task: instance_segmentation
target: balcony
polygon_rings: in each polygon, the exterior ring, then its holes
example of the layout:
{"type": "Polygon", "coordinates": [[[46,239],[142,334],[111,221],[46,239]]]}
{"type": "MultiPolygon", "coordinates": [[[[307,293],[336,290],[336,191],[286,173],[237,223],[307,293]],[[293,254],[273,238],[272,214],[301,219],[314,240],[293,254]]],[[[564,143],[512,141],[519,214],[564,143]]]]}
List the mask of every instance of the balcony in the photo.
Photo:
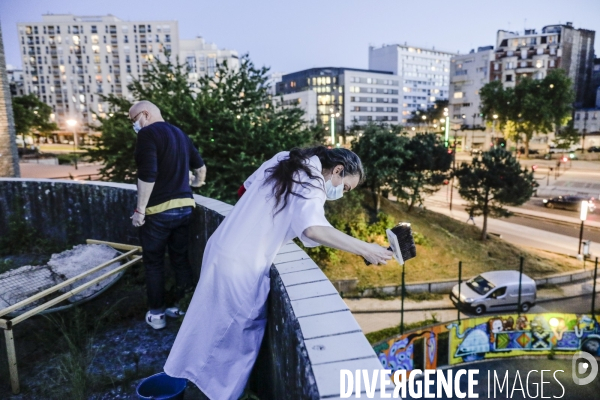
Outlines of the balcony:
{"type": "Polygon", "coordinates": [[[119,65],[120,63],[120,59],[117,57],[113,57],[112,64],[115,65],[119,65]]]}
{"type": "MultiPolygon", "coordinates": [[[[60,86],[61,84],[61,83],[60,79],[57,80],[56,78],[53,82],[54,85],[56,86],[60,86]]],[[[57,96],[58,98],[58,95],[57,96]]]]}

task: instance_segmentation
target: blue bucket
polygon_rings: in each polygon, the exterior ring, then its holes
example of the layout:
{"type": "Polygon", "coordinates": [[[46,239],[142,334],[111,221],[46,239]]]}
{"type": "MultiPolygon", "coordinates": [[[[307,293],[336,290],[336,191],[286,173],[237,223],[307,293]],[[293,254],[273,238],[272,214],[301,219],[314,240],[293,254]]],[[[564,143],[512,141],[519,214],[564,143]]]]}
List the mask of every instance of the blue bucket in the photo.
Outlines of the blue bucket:
{"type": "Polygon", "coordinates": [[[170,377],[166,373],[162,372],[149,377],[143,380],[136,388],[136,393],[139,399],[148,400],[154,399],[157,400],[179,400],[183,399],[185,389],[187,385],[187,379],[170,377]]]}

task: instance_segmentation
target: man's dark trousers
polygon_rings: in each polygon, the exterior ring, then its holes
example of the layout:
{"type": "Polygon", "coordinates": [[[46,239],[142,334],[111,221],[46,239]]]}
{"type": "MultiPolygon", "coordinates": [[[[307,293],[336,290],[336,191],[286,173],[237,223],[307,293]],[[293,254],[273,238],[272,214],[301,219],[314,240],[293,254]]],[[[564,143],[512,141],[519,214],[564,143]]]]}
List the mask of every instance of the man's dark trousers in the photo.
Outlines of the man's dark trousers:
{"type": "Polygon", "coordinates": [[[145,267],[147,288],[148,305],[150,310],[156,312],[164,309],[165,282],[164,265],[165,252],[168,248],[171,265],[174,271],[177,287],[177,295],[180,296],[187,289],[193,286],[193,277],[190,263],[188,257],[189,225],[193,207],[180,207],[161,212],[156,214],[146,215],[144,224],[140,228],[140,239],[143,250],[143,262],[145,267]]]}

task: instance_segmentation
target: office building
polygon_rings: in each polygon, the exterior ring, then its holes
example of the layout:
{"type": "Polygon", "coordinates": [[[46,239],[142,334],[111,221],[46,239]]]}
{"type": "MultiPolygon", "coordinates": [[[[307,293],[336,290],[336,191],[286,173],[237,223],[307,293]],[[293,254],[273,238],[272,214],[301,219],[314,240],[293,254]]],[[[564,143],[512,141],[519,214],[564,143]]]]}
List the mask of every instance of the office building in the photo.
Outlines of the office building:
{"type": "Polygon", "coordinates": [[[402,80],[391,72],[344,68],[326,67],[328,68],[314,68],[283,75],[281,81],[277,83],[276,95],[284,95],[311,90],[315,91],[317,95],[317,108],[316,121],[334,129],[335,135],[345,135],[349,128],[355,124],[364,125],[372,121],[376,122],[399,123],[399,117],[400,89],[402,85],[402,80]]]}
{"type": "Polygon", "coordinates": [[[450,58],[456,54],[432,49],[421,48],[413,46],[395,44],[393,45],[384,45],[378,48],[369,47],[369,69],[387,71],[399,76],[403,82],[400,107],[401,123],[405,124],[413,112],[419,109],[426,109],[433,106],[436,100],[447,100],[449,94],[450,58]]]}
{"type": "Polygon", "coordinates": [[[542,79],[553,69],[562,68],[573,81],[576,96],[575,101],[575,107],[582,107],[590,97],[592,68],[593,70],[595,31],[574,28],[572,23],[568,22],[563,25],[550,25],[543,28],[540,33],[533,29],[526,29],[523,34],[501,30],[497,34],[496,57],[492,71],[492,80],[502,80],[504,87],[514,87],[520,78],[527,77],[537,79],[542,79]]]}

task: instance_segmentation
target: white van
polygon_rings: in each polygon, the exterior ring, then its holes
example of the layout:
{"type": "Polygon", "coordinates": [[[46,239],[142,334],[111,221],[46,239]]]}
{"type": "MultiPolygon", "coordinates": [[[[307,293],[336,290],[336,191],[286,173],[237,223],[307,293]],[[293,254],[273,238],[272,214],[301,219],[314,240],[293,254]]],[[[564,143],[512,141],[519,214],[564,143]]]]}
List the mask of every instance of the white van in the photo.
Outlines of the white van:
{"type": "MultiPolygon", "coordinates": [[[[485,312],[508,311],[518,311],[519,295],[519,271],[507,270],[509,271],[495,271],[483,273],[465,282],[460,285],[460,299],[459,296],[459,285],[454,286],[450,295],[450,299],[458,309],[464,309],[477,315],[481,315],[485,312]]],[[[521,290],[520,311],[527,312],[531,307],[535,305],[537,288],[534,280],[524,274],[523,273],[521,281],[521,290]]]]}

